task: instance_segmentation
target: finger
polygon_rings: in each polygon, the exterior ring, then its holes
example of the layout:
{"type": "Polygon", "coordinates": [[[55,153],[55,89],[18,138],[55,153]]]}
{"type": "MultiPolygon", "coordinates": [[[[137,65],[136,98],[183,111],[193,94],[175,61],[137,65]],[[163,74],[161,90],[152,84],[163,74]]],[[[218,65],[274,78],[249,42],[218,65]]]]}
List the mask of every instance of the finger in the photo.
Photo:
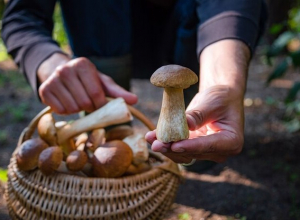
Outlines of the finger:
{"type": "Polygon", "coordinates": [[[155,129],[154,131],[150,131],[146,133],[145,138],[148,143],[151,144],[156,140],[156,134],[155,129]]]}
{"type": "Polygon", "coordinates": [[[87,70],[78,69],[79,72],[78,75],[79,78],[82,83],[85,90],[90,99],[91,99],[94,106],[94,109],[97,109],[101,107],[107,103],[103,89],[100,81],[98,75],[98,71],[97,73],[96,69],[90,68],[91,69],[87,70]],[[86,73],[86,71],[93,71],[95,72],[86,73]],[[89,77],[86,77],[86,74],[89,74],[89,77]]]}
{"type": "Polygon", "coordinates": [[[54,84],[56,85],[55,89],[52,89],[51,92],[59,101],[63,106],[66,111],[67,114],[70,114],[79,112],[80,110],[79,106],[77,104],[70,93],[69,92],[60,81],[55,79],[55,81],[58,81],[54,84]]]}
{"type": "Polygon", "coordinates": [[[64,86],[60,81],[55,75],[54,75],[49,78],[40,86],[39,91],[40,96],[43,102],[47,104],[54,109],[57,113],[61,114],[74,113],[79,111],[79,107],[78,106],[64,86]]]}
{"type": "Polygon", "coordinates": [[[40,92],[40,97],[43,103],[46,105],[51,107],[52,111],[58,114],[65,114],[67,113],[64,107],[63,106],[59,101],[53,94],[49,93],[43,94],[43,96],[40,92]]]}
{"type": "Polygon", "coordinates": [[[183,155],[179,154],[169,153],[161,153],[165,156],[172,160],[173,162],[178,163],[190,163],[193,159],[193,158],[183,155]]]}
{"type": "Polygon", "coordinates": [[[198,129],[202,127],[205,123],[204,122],[204,116],[203,111],[197,110],[190,110],[186,112],[186,116],[189,129],[193,131],[198,129]]]}
{"type": "Polygon", "coordinates": [[[99,75],[102,83],[102,86],[107,95],[115,98],[120,97],[124,98],[125,102],[128,104],[132,105],[137,103],[138,99],[136,95],[130,92],[129,92],[120,86],[115,83],[112,78],[106,75],[102,74],[99,75]]]}
{"type": "Polygon", "coordinates": [[[198,137],[199,138],[189,139],[173,143],[170,149],[175,152],[188,152],[198,154],[203,154],[212,153],[226,155],[235,155],[239,153],[242,149],[243,141],[243,135],[238,135],[234,133],[226,131],[222,131],[211,135],[198,137]]]}
{"type": "Polygon", "coordinates": [[[154,152],[158,152],[165,153],[169,151],[170,151],[170,145],[172,144],[168,143],[163,143],[157,140],[156,140],[153,142],[151,147],[154,152]]]}
{"type": "Polygon", "coordinates": [[[67,89],[70,93],[77,104],[79,106],[80,110],[85,110],[83,111],[91,112],[95,110],[95,107],[92,101],[86,92],[86,91],[76,73],[73,69],[66,66],[64,66],[56,69],[58,75],[63,84],[67,89]]]}

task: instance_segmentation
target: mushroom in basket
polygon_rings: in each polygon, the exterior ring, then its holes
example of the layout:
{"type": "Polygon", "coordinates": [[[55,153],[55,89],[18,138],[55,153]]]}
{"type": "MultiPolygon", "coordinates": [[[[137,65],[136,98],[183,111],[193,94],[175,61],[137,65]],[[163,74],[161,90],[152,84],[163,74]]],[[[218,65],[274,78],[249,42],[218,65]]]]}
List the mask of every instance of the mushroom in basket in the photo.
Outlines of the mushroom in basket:
{"type": "Polygon", "coordinates": [[[29,171],[35,169],[38,165],[38,161],[40,153],[47,148],[48,148],[48,144],[41,139],[39,138],[34,138],[26,140],[22,143],[16,155],[17,164],[20,170],[27,171],[29,171]]]}
{"type": "Polygon", "coordinates": [[[103,145],[97,148],[91,161],[94,175],[97,177],[114,178],[122,176],[126,171],[132,162],[133,154],[131,149],[125,142],[118,140],[112,140],[114,141],[107,142],[103,145]]]}
{"type": "Polygon", "coordinates": [[[117,98],[109,102],[101,108],[82,118],[78,119],[71,123],[61,127],[59,129],[55,127],[55,121],[51,113],[45,115],[39,120],[38,127],[38,133],[40,137],[44,140],[50,145],[58,145],[63,147],[63,152],[67,155],[74,150],[75,150],[73,146],[69,144],[70,139],[84,132],[96,129],[105,127],[111,125],[127,122],[132,120],[132,116],[126,105],[125,101],[121,98],[117,98]]]}

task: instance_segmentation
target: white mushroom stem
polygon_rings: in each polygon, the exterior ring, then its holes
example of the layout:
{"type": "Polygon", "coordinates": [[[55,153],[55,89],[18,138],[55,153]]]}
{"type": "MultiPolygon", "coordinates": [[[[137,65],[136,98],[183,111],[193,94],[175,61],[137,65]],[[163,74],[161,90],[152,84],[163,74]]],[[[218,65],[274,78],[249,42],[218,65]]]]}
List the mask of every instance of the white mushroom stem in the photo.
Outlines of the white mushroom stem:
{"type": "Polygon", "coordinates": [[[88,133],[84,132],[85,133],[82,133],[78,136],[76,137],[75,146],[77,150],[81,150],[83,151],[85,147],[85,145],[88,139],[88,133]]]}
{"type": "Polygon", "coordinates": [[[88,139],[86,143],[86,147],[92,151],[94,152],[100,145],[104,144],[106,139],[105,138],[105,129],[101,128],[100,129],[96,129],[91,132],[88,137],[88,139]]]}
{"type": "Polygon", "coordinates": [[[123,139],[123,141],[129,145],[133,152],[133,164],[137,165],[144,162],[148,160],[149,154],[147,144],[147,142],[142,134],[133,134],[123,139]]]}
{"type": "Polygon", "coordinates": [[[175,142],[181,140],[188,139],[189,135],[189,131],[185,111],[185,106],[183,93],[183,89],[179,88],[164,88],[162,106],[157,126],[156,133],[157,139],[164,143],[175,142]]]}
{"type": "Polygon", "coordinates": [[[123,123],[130,121],[133,118],[123,98],[117,98],[107,103],[106,105],[99,109],[84,117],[77,120],[70,124],[68,124],[57,131],[57,139],[58,143],[62,143],[66,140],[77,135],[86,131],[92,130],[105,127],[111,125],[123,123]]]}

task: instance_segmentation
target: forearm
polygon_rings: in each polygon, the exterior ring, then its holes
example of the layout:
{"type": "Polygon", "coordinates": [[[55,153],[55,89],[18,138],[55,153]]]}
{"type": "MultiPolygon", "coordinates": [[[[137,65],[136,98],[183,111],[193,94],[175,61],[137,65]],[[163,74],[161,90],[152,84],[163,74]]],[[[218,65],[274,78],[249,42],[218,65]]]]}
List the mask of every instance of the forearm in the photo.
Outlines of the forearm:
{"type": "Polygon", "coordinates": [[[52,39],[53,20],[52,19],[53,12],[56,0],[43,1],[33,0],[9,0],[5,10],[2,22],[2,28],[1,35],[6,46],[8,53],[12,55],[16,64],[18,65],[21,72],[25,75],[33,90],[36,94],[38,84],[36,74],[38,68],[42,62],[54,53],[61,52],[59,45],[52,39]]]}
{"type": "Polygon", "coordinates": [[[210,87],[218,85],[226,85],[236,93],[241,95],[242,98],[246,89],[246,83],[249,60],[250,60],[250,51],[248,47],[242,42],[238,40],[233,40],[229,39],[219,41],[208,46],[203,50],[200,56],[200,85],[199,91],[202,91],[210,87]]]}

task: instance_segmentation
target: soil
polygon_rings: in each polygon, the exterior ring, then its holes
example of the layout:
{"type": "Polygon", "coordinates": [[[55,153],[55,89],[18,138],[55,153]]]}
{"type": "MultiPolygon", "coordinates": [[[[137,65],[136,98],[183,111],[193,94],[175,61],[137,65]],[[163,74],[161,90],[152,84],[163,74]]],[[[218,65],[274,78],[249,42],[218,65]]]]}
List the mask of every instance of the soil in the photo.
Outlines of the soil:
{"type": "MultiPolygon", "coordinates": [[[[270,69],[259,62],[259,57],[255,57],[251,63],[248,80],[247,92],[245,98],[245,142],[243,150],[240,154],[227,160],[223,163],[217,164],[209,169],[200,173],[184,171],[183,175],[185,179],[178,190],[175,202],[166,216],[165,220],[227,220],[231,219],[252,220],[289,220],[300,219],[300,149],[299,145],[300,139],[299,133],[288,133],[283,125],[282,120],[285,110],[284,106],[275,100],[283,100],[287,92],[287,88],[283,88],[283,83],[280,87],[274,86],[265,87],[265,80],[270,69]]],[[[0,151],[0,167],[6,168],[11,154],[16,146],[20,133],[37,113],[44,108],[27,85],[23,77],[15,69],[11,62],[6,62],[0,64],[0,151]]],[[[148,80],[134,79],[132,83],[132,91],[138,95],[141,101],[135,107],[156,123],[159,115],[162,91],[151,85],[148,80]]],[[[5,202],[2,198],[4,183],[0,183],[0,220],[10,219],[5,208],[5,202]]],[[[147,130],[136,121],[133,127],[141,132],[147,130]]]]}

